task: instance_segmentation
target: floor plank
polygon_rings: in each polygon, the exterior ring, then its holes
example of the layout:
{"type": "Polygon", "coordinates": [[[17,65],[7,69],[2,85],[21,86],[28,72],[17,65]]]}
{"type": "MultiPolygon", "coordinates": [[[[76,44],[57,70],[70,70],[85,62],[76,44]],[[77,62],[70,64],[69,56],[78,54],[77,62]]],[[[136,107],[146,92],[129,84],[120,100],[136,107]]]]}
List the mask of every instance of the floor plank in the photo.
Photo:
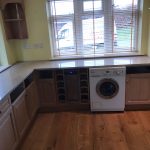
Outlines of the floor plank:
{"type": "Polygon", "coordinates": [[[130,112],[118,113],[103,113],[69,112],[61,112],[51,113],[39,114],[31,130],[25,140],[20,150],[150,150],[150,111],[128,111],[130,112]]]}

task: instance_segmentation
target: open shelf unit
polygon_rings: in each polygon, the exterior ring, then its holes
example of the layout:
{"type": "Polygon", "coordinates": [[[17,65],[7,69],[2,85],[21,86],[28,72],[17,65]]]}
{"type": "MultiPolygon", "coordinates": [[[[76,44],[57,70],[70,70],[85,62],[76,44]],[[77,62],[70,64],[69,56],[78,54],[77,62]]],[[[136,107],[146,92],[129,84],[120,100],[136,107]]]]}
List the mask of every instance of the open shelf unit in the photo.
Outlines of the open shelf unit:
{"type": "Polygon", "coordinates": [[[7,39],[24,39],[28,38],[27,28],[25,16],[23,1],[21,0],[20,1],[16,0],[17,1],[13,0],[4,0],[6,1],[1,1],[1,7],[2,13],[4,24],[5,31],[7,39]]]}

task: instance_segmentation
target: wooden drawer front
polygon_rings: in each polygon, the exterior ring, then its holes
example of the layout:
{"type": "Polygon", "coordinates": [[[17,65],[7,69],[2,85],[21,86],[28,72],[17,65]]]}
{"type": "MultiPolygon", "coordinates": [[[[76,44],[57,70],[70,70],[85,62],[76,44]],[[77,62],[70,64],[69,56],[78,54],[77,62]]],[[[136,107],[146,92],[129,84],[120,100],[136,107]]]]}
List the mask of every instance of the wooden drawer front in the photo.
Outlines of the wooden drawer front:
{"type": "Polygon", "coordinates": [[[5,100],[0,101],[0,117],[7,111],[10,105],[10,102],[8,97],[6,98],[3,99],[5,100]]]}

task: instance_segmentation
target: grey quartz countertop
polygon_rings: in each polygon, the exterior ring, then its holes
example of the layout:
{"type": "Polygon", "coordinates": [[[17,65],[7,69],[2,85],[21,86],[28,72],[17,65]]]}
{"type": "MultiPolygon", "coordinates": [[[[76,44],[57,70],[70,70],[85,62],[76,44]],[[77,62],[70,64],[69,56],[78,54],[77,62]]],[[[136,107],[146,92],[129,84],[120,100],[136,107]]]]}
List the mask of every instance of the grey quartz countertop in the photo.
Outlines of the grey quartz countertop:
{"type": "Polygon", "coordinates": [[[136,57],[125,57],[107,58],[102,58],[88,59],[74,60],[70,60],[52,61],[41,61],[25,62],[19,63],[15,65],[0,73],[0,100],[1,100],[8,94],[20,83],[34,70],[36,69],[61,68],[88,67],[103,67],[121,66],[140,65],[150,65],[150,57],[144,56],[138,56],[136,57]]]}

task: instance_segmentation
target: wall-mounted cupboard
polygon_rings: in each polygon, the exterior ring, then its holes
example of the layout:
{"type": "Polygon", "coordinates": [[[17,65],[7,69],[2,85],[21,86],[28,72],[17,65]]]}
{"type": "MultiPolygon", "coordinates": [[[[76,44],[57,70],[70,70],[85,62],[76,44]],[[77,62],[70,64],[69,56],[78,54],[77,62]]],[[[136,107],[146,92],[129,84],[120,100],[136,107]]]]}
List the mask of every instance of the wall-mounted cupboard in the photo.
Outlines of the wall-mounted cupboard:
{"type": "Polygon", "coordinates": [[[7,39],[24,39],[28,38],[27,28],[25,14],[25,10],[23,2],[23,0],[1,0],[0,3],[3,19],[5,31],[7,39]]]}

